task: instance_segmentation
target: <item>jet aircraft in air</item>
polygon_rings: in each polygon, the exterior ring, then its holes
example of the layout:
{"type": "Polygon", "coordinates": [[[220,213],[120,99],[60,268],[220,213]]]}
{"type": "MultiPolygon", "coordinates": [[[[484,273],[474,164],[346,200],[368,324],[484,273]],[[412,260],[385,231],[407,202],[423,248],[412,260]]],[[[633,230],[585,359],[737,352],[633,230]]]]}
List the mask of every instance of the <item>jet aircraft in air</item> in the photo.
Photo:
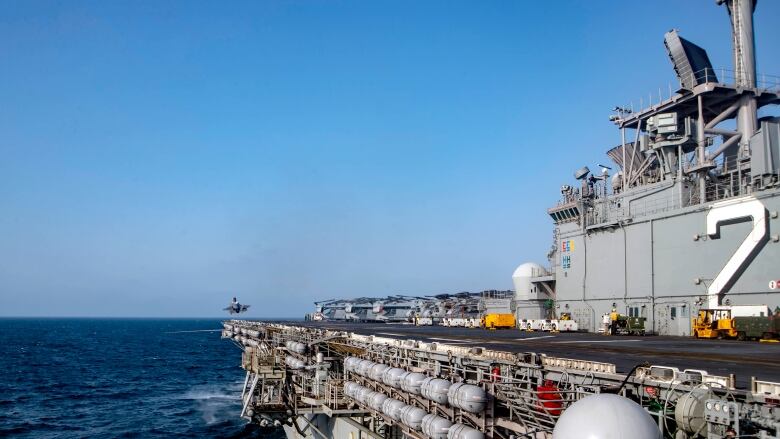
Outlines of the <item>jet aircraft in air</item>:
{"type": "Polygon", "coordinates": [[[250,305],[240,304],[234,296],[232,301],[227,308],[223,309],[231,314],[239,314],[247,311],[250,305]]]}

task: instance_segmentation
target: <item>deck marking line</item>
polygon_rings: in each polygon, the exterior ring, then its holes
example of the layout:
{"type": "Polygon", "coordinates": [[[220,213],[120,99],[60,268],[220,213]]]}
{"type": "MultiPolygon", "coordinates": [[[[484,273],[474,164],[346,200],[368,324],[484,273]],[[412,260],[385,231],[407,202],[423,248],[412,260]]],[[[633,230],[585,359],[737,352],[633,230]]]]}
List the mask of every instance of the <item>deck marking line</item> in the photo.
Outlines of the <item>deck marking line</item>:
{"type": "Polygon", "coordinates": [[[552,343],[610,343],[633,342],[640,342],[643,340],[633,339],[631,340],[583,340],[561,341],[557,341],[552,343]]]}
{"type": "Polygon", "coordinates": [[[552,335],[547,335],[549,336],[541,336],[524,338],[514,339],[517,341],[536,340],[539,339],[553,338],[556,336],[552,335]]]}
{"type": "Polygon", "coordinates": [[[459,343],[468,343],[469,341],[460,340],[456,339],[440,338],[433,337],[429,337],[430,340],[445,341],[459,343]]]}

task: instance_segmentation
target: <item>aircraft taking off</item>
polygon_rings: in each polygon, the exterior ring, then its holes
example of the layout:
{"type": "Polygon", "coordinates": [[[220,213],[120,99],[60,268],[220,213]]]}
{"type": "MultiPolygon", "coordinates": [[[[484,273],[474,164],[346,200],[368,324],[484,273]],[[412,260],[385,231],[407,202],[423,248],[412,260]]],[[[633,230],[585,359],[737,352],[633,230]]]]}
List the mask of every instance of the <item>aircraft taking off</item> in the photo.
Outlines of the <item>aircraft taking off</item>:
{"type": "Polygon", "coordinates": [[[229,312],[231,315],[234,314],[239,314],[243,312],[246,312],[250,306],[251,305],[243,305],[238,302],[236,296],[235,298],[234,296],[232,301],[228,307],[224,308],[224,310],[229,312]]]}

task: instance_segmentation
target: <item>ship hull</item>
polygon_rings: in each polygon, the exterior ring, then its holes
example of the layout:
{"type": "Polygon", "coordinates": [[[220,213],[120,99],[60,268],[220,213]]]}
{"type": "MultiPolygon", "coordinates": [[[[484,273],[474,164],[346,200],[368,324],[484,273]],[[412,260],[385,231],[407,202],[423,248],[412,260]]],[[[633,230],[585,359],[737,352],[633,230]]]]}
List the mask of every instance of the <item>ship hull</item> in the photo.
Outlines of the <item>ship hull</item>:
{"type": "Polygon", "coordinates": [[[343,438],[354,438],[367,437],[366,433],[361,434],[361,430],[346,420],[347,418],[332,417],[322,414],[316,415],[306,415],[308,420],[314,428],[308,425],[307,421],[298,420],[298,424],[300,431],[305,434],[300,434],[294,427],[288,426],[284,427],[285,436],[289,439],[309,439],[313,438],[318,439],[343,438]]]}

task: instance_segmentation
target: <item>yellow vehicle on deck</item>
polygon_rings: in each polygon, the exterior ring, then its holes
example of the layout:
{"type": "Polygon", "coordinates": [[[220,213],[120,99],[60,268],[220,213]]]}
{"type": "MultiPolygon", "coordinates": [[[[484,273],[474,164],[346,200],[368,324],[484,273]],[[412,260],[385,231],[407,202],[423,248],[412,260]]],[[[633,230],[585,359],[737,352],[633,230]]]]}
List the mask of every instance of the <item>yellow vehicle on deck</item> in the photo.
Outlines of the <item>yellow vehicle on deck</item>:
{"type": "Polygon", "coordinates": [[[775,310],[774,315],[769,308],[764,305],[740,305],[736,306],[711,309],[701,309],[692,321],[692,337],[710,339],[714,338],[723,339],[736,339],[741,341],[746,339],[773,340],[780,338],[780,309],[775,310]]]}
{"type": "Polygon", "coordinates": [[[516,327],[516,322],[514,314],[504,314],[493,313],[489,314],[486,314],[481,318],[480,327],[492,330],[497,329],[512,329],[516,327]]]}
{"type": "Polygon", "coordinates": [[[701,309],[696,317],[692,320],[692,337],[709,339],[718,338],[736,338],[738,334],[733,321],[730,310],[726,309],[701,309]]]}

